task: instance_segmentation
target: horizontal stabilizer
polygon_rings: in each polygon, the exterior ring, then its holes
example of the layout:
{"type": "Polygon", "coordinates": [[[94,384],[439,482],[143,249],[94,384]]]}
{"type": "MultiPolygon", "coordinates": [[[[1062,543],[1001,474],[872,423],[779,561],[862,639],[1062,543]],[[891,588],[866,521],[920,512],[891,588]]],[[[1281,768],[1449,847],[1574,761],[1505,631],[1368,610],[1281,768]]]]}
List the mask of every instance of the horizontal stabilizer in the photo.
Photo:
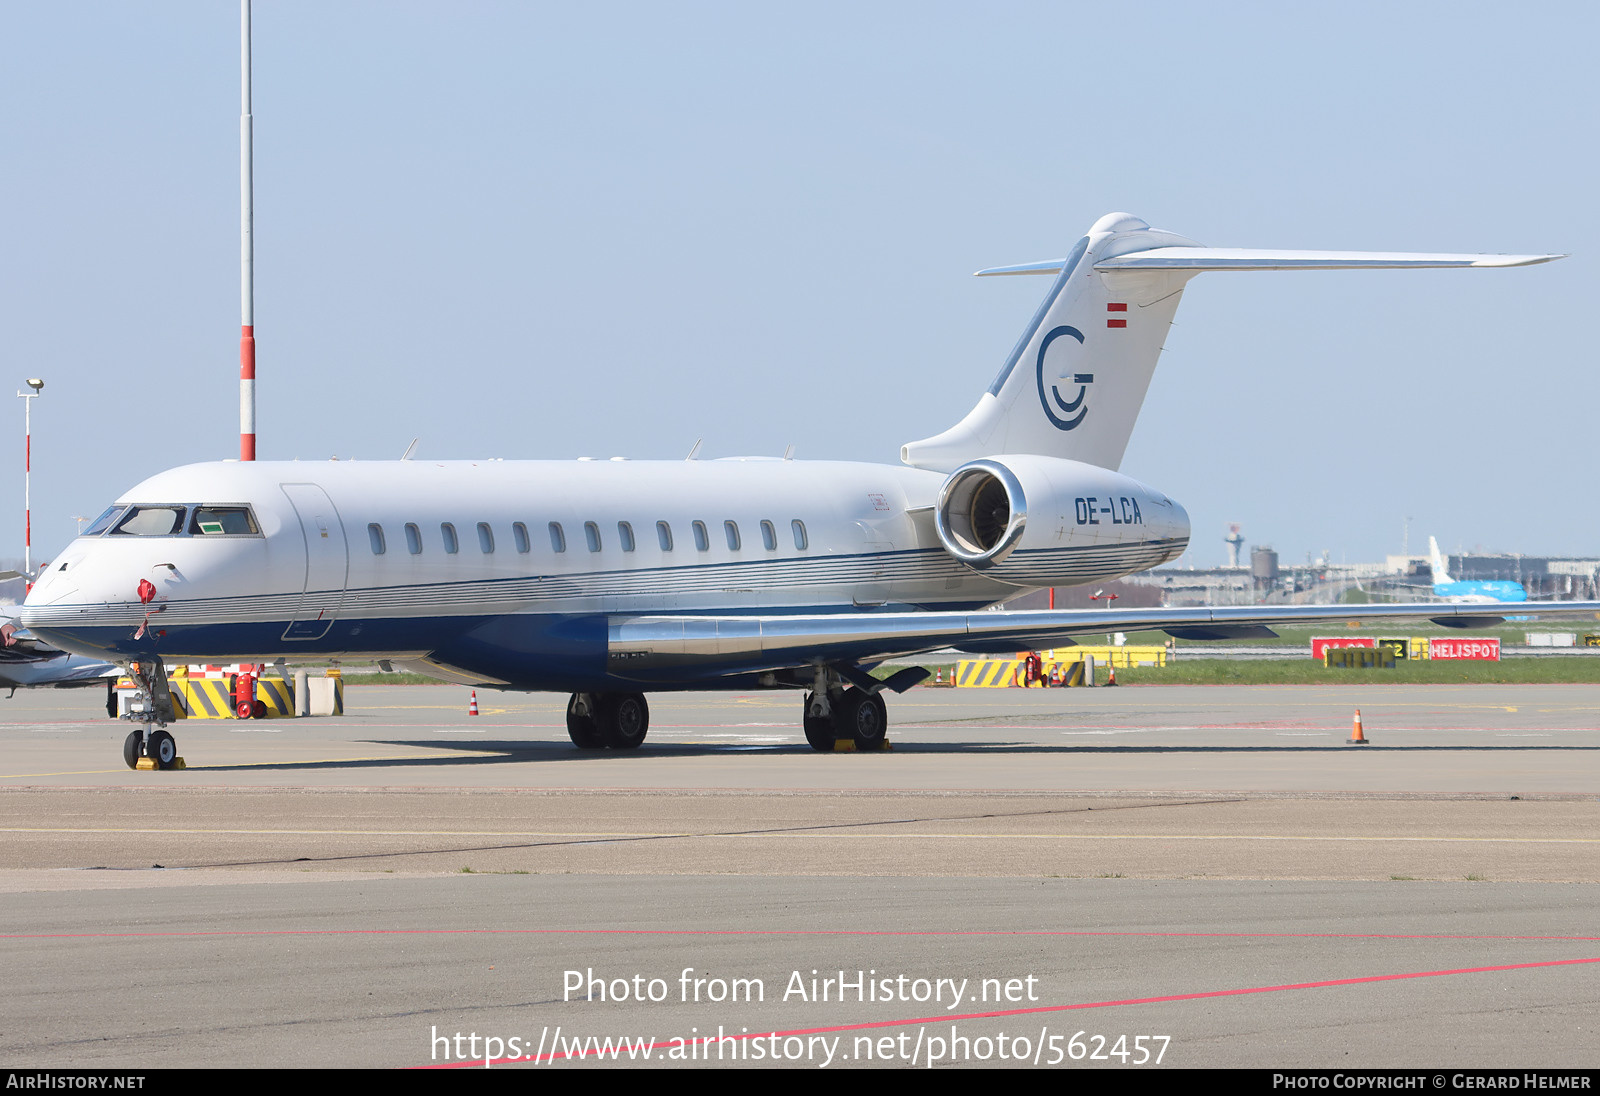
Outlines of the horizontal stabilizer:
{"type": "MultiPolygon", "coordinates": [[[[1188,272],[1258,270],[1412,269],[1466,267],[1484,268],[1526,266],[1549,262],[1566,256],[1557,254],[1533,255],[1449,254],[1385,252],[1277,250],[1193,247],[1162,247],[1102,258],[1093,265],[1098,272],[1149,270],[1188,272]]],[[[1066,260],[1047,261],[979,270],[975,276],[1024,275],[1052,275],[1060,272],[1066,260]]]]}

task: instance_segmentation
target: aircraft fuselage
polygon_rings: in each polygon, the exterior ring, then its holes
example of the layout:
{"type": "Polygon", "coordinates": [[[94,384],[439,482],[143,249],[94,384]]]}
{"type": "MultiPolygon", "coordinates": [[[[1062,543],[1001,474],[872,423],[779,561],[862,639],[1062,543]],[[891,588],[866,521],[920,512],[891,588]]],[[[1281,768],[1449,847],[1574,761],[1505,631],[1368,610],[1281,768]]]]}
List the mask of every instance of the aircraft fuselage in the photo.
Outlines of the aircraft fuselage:
{"type": "MultiPolygon", "coordinates": [[[[1053,472],[1073,476],[1064,493],[1029,514],[1028,538],[997,567],[983,571],[951,555],[939,540],[933,515],[945,474],[886,465],[739,459],[708,461],[259,462],[195,465],[154,476],[127,493],[105,517],[52,561],[28,598],[26,620],[37,636],[68,649],[115,660],[157,656],[173,661],[383,659],[417,663],[437,676],[518,689],[602,690],[642,684],[618,642],[619,626],[667,614],[859,614],[895,610],[980,608],[1013,595],[1046,571],[1056,585],[1099,582],[1174,559],[1187,546],[1188,516],[1169,499],[1106,469],[1059,461],[1053,472]]],[[[649,688],[738,686],[771,664],[728,645],[727,660],[704,659],[678,673],[651,672],[649,688]]]]}

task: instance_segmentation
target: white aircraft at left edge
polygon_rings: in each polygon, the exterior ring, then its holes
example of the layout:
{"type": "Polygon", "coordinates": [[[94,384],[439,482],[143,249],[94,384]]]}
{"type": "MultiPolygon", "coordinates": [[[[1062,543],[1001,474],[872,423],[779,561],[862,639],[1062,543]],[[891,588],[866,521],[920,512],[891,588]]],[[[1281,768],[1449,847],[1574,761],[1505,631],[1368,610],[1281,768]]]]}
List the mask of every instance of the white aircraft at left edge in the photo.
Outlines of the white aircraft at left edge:
{"type": "MultiPolygon", "coordinates": [[[[939,435],[901,447],[902,466],[744,458],[707,461],[224,462],[177,468],[136,485],[56,558],[29,595],[21,619],[37,636],[64,648],[128,664],[142,687],[124,757],[171,765],[176,753],[162,661],[386,659],[477,687],[570,692],[567,720],[573,743],[584,748],[636,748],[647,732],[649,690],[788,688],[803,692],[804,735],[819,750],[844,737],[873,748],[886,733],[885,689],[901,692],[926,676],[912,668],[877,682],[867,671],[882,660],[953,646],[982,653],[1064,645],[1076,634],[1155,628],[1195,640],[1263,633],[1273,623],[1410,616],[1469,626],[1495,620],[1482,605],[1278,606],[1102,611],[982,611],[1024,589],[1100,582],[1176,559],[1189,543],[1189,517],[1174,499],[1117,471],[1186,281],[1201,271],[1521,266],[1559,258],[1211,249],[1122,213],[1099,219],[1065,259],[979,273],[1050,275],[1047,296],[971,414],[939,435]]],[[[1544,615],[1593,615],[1600,603],[1539,605],[1544,615]]]]}

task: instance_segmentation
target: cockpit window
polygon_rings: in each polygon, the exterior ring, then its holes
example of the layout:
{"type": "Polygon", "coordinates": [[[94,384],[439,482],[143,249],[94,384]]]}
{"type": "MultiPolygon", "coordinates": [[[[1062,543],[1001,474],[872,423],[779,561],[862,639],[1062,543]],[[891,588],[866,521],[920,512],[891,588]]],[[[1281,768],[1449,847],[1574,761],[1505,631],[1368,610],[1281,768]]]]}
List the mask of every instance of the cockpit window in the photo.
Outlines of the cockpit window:
{"type": "Polygon", "coordinates": [[[259,531],[248,507],[240,506],[202,506],[195,507],[189,523],[189,533],[199,535],[254,535],[259,531]]]}
{"type": "Polygon", "coordinates": [[[97,536],[105,532],[119,515],[121,515],[125,507],[119,504],[110,507],[101,515],[86,529],[79,535],[88,536],[97,536]]]}
{"type": "Polygon", "coordinates": [[[112,530],[113,535],[165,536],[181,533],[183,529],[183,521],[187,506],[136,505],[128,508],[127,512],[112,530]]]}

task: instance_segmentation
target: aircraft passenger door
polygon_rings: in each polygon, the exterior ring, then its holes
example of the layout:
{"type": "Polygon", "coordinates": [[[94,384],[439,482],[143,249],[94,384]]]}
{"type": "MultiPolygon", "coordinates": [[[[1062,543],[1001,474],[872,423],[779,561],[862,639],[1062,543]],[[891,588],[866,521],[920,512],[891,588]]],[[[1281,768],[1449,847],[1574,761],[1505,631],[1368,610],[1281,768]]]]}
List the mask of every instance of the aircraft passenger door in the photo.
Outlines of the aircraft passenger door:
{"type": "Polygon", "coordinates": [[[299,605],[282,638],[286,640],[316,640],[325,636],[336,619],[344,598],[348,571],[348,550],[343,527],[332,501],[322,488],[314,484],[281,484],[298,516],[305,546],[305,573],[299,605]]]}

